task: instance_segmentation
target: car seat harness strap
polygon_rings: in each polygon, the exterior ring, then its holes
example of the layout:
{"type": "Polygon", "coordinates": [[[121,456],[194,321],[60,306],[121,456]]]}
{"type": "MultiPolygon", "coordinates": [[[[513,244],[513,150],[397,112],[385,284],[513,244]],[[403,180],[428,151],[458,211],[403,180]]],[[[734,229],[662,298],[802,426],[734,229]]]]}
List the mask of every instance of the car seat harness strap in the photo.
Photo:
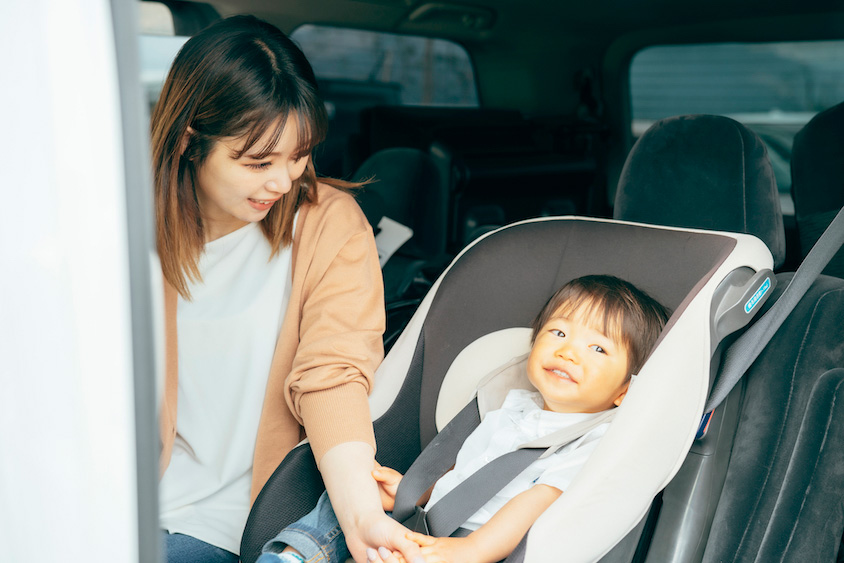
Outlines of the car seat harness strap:
{"type": "Polygon", "coordinates": [[[433,483],[453,466],[458,451],[466,438],[480,422],[477,404],[477,399],[473,399],[430,443],[411,466],[400,483],[397,493],[393,517],[409,528],[438,537],[447,537],[460,530],[462,535],[467,533],[459,527],[502,489],[537,459],[546,457],[601,425],[611,421],[615,413],[615,409],[608,410],[595,417],[551,433],[543,437],[520,446],[514,451],[503,455],[486,464],[447,494],[426,512],[416,505],[416,501],[433,483]]]}

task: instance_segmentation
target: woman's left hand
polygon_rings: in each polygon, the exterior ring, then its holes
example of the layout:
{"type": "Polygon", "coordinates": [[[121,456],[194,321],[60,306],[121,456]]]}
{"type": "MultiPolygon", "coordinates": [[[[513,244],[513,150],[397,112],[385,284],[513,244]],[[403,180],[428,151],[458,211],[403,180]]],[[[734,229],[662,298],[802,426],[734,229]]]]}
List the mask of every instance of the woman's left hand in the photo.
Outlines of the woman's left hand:
{"type": "MultiPolygon", "coordinates": [[[[383,554],[394,552],[393,559],[388,560],[381,558],[381,563],[394,563],[398,562],[421,563],[423,562],[420,546],[406,537],[409,530],[382,512],[363,517],[356,531],[345,531],[346,544],[355,561],[361,563],[368,561],[372,563],[371,555],[378,552],[373,550],[380,547],[383,554]]],[[[373,561],[378,561],[378,557],[373,561]]]]}

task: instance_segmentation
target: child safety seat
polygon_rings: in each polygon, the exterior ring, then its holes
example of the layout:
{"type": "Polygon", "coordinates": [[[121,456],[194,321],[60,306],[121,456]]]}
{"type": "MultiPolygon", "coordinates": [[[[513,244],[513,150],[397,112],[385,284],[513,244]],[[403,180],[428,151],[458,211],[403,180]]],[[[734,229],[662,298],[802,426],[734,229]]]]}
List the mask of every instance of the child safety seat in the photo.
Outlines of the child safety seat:
{"type": "MultiPolygon", "coordinates": [[[[380,463],[404,473],[443,424],[472,399],[477,382],[492,369],[529,350],[525,328],[555,290],[572,279],[589,274],[608,274],[627,279],[675,311],[593,455],[563,495],[540,517],[509,561],[559,561],[561,551],[567,561],[597,561],[641,522],[655,496],[679,469],[698,430],[710,384],[710,359],[720,340],[754,316],[773,286],[771,253],[761,241],[750,235],[650,226],[629,222],[565,217],[530,220],[504,227],[484,236],[462,251],[433,286],[377,372],[371,403],[380,463]]],[[[323,486],[306,441],[287,456],[257,498],[242,538],[241,559],[253,563],[267,539],[314,507],[323,486]]]]}

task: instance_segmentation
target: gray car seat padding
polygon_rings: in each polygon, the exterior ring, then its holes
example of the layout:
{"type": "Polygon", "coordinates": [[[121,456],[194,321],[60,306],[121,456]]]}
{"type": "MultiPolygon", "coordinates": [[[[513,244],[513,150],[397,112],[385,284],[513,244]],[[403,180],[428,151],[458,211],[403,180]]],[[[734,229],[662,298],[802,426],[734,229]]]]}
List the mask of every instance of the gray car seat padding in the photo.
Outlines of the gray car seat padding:
{"type": "MultiPolygon", "coordinates": [[[[821,275],[747,374],[745,396],[731,460],[703,561],[835,561],[844,528],[844,472],[842,420],[840,383],[844,361],[841,320],[844,316],[844,281],[821,275]]],[[[783,288],[791,275],[783,275],[783,288]]]]}

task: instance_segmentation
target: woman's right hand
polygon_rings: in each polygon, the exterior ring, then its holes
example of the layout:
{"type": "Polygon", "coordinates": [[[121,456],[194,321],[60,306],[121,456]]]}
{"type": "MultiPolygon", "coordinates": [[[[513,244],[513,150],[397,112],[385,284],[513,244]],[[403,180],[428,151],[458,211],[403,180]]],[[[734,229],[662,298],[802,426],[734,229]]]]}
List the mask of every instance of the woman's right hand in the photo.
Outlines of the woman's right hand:
{"type": "Polygon", "coordinates": [[[372,471],[372,475],[378,485],[382,506],[385,511],[390,511],[394,510],[396,492],[399,484],[403,477],[403,475],[394,469],[381,466],[372,471]]]}

